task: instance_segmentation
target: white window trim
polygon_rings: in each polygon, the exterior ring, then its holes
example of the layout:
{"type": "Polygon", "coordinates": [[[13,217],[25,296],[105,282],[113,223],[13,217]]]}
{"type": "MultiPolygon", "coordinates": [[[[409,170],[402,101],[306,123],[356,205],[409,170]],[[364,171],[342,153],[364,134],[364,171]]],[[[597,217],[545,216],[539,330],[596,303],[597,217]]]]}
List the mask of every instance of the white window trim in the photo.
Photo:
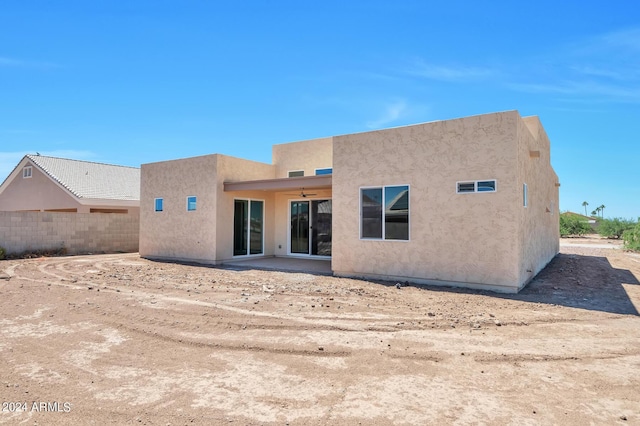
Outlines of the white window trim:
{"type": "Polygon", "coordinates": [[[25,178],[32,178],[32,171],[33,167],[31,166],[25,166],[23,169],[22,177],[25,178]]]}
{"type": "Polygon", "coordinates": [[[319,175],[316,173],[320,170],[331,170],[331,173],[325,174],[323,175],[332,175],[332,167],[320,167],[322,168],[317,168],[314,170],[314,174],[317,176],[319,175]]]}
{"type": "Polygon", "coordinates": [[[197,196],[193,195],[186,197],[186,211],[190,212],[195,211],[197,211],[197,196]],[[189,209],[189,198],[195,198],[195,208],[192,210],[189,209]]]}
{"type": "Polygon", "coordinates": [[[399,242],[406,243],[411,241],[411,188],[410,184],[392,184],[388,185],[361,186],[358,191],[359,209],[359,239],[362,241],[380,241],[399,242]],[[408,187],[409,193],[408,223],[408,237],[406,240],[394,239],[386,239],[385,236],[386,227],[385,222],[384,208],[385,202],[385,187],[396,187],[398,186],[404,186],[408,187]],[[362,237],[362,189],[377,189],[382,188],[382,204],[383,208],[382,227],[382,238],[366,238],[362,237]]]}
{"type": "MultiPolygon", "coordinates": [[[[250,220],[251,201],[260,201],[263,203],[262,220],[263,227],[262,234],[262,245],[261,247],[262,253],[256,254],[250,254],[250,237],[251,235],[249,226],[249,231],[247,234],[247,255],[237,255],[233,254],[234,249],[233,232],[232,233],[232,239],[231,250],[233,258],[243,258],[265,256],[265,252],[266,214],[266,202],[264,199],[246,198],[233,198],[234,203],[234,210],[235,206],[235,201],[248,201],[248,220],[250,220]]],[[[232,216],[235,222],[235,209],[232,216]]]]}
{"type": "Polygon", "coordinates": [[[287,177],[289,178],[294,177],[303,177],[304,175],[304,170],[289,170],[287,173],[287,177]],[[290,173],[294,173],[295,172],[302,172],[302,176],[290,176],[290,173]]]}
{"type": "Polygon", "coordinates": [[[498,191],[497,179],[479,179],[475,180],[465,180],[456,182],[455,187],[456,194],[466,194],[489,193],[494,193],[498,191]],[[492,191],[478,191],[478,182],[487,182],[489,181],[494,182],[495,189],[492,191]],[[459,184],[471,184],[472,182],[474,185],[474,191],[470,192],[459,191],[459,184]]]}
{"type": "Polygon", "coordinates": [[[523,183],[523,207],[526,208],[528,207],[528,185],[525,183],[523,183]]]}
{"type": "Polygon", "coordinates": [[[160,197],[156,198],[154,198],[154,212],[158,213],[164,211],[164,198],[160,197]],[[162,201],[162,208],[161,210],[157,210],[157,201],[160,200],[162,201]]]}

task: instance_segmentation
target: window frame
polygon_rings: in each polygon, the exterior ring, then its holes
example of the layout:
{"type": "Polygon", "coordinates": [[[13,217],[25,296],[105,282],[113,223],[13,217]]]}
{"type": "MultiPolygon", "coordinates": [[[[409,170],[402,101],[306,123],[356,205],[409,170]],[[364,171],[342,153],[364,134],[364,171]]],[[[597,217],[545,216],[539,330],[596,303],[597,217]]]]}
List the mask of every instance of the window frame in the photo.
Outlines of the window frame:
{"type": "Polygon", "coordinates": [[[160,197],[156,198],[154,198],[154,211],[157,212],[163,212],[164,210],[164,198],[160,197]],[[158,209],[158,201],[160,201],[160,209],[158,209]]]}
{"type": "Polygon", "coordinates": [[[475,180],[469,180],[457,181],[455,186],[456,194],[462,194],[485,193],[494,193],[498,191],[497,179],[479,179],[475,180]],[[483,182],[493,182],[494,188],[493,190],[479,190],[479,183],[483,182]],[[474,191],[460,191],[460,184],[474,184],[474,191]]]}
{"type": "Polygon", "coordinates": [[[31,166],[24,166],[22,170],[22,177],[25,179],[32,178],[33,174],[33,167],[31,166]]]}
{"type": "Polygon", "coordinates": [[[528,185],[525,183],[523,183],[523,206],[524,208],[528,208],[528,185]]]}
{"type": "Polygon", "coordinates": [[[317,168],[314,170],[315,176],[328,175],[332,175],[332,167],[325,167],[323,168],[317,168]],[[330,172],[326,173],[317,173],[319,172],[326,171],[328,170],[330,172]]]}
{"type": "Polygon", "coordinates": [[[289,178],[300,177],[304,177],[304,170],[289,170],[287,176],[289,178]],[[290,175],[293,173],[302,173],[299,175],[290,175]]]}
{"type": "Polygon", "coordinates": [[[186,199],[186,211],[190,212],[198,210],[197,209],[197,196],[191,195],[193,196],[187,196],[186,199]],[[190,199],[193,198],[193,208],[190,208],[190,199]]]}
{"type": "Polygon", "coordinates": [[[411,184],[393,184],[389,185],[383,185],[363,186],[359,187],[358,193],[359,209],[359,240],[364,241],[381,241],[402,242],[406,243],[411,241],[411,203],[410,199],[411,189],[411,184]],[[385,211],[386,195],[385,189],[391,187],[407,187],[408,195],[407,222],[407,239],[394,239],[386,238],[386,215],[385,211]],[[362,191],[367,189],[381,189],[382,193],[382,225],[381,236],[380,238],[368,237],[362,237],[363,225],[362,219],[363,219],[362,191]]]}

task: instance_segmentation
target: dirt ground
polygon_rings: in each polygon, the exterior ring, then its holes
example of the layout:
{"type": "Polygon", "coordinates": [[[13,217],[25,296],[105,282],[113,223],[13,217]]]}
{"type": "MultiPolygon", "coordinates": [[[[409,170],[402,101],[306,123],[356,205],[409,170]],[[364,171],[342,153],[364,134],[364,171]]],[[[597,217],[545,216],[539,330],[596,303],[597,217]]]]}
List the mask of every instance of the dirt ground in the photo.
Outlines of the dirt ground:
{"type": "Polygon", "coordinates": [[[447,288],[406,286],[298,273],[228,269],[154,262],[129,254],[82,256],[0,261],[0,424],[127,424],[170,425],[199,424],[284,425],[489,424],[493,425],[562,424],[640,424],[640,255],[623,252],[604,241],[589,238],[562,240],[561,252],[520,295],[511,295],[447,288]]]}

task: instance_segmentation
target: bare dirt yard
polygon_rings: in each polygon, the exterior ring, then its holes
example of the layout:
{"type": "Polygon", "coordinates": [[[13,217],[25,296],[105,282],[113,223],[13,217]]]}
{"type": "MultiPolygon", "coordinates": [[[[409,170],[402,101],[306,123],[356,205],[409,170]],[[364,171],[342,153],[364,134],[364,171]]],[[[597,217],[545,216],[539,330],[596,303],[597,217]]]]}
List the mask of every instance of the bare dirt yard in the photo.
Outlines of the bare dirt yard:
{"type": "Polygon", "coordinates": [[[640,256],[617,249],[615,244],[588,239],[562,240],[560,255],[518,296],[448,288],[406,286],[298,273],[231,269],[153,262],[128,254],[43,258],[0,261],[0,424],[82,425],[127,424],[168,425],[200,424],[283,425],[489,424],[493,425],[562,424],[640,424],[640,256]]]}

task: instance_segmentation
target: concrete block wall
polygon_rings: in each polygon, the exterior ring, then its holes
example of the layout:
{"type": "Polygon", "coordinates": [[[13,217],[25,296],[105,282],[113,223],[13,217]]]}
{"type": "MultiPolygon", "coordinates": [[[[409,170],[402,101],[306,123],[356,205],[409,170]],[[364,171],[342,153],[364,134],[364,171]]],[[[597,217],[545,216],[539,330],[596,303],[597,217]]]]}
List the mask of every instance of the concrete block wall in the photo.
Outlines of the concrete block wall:
{"type": "Polygon", "coordinates": [[[139,214],[83,213],[35,212],[0,212],[0,245],[10,254],[28,251],[56,250],[65,247],[67,254],[99,253],[106,252],[138,252],[139,228],[139,214]]]}

